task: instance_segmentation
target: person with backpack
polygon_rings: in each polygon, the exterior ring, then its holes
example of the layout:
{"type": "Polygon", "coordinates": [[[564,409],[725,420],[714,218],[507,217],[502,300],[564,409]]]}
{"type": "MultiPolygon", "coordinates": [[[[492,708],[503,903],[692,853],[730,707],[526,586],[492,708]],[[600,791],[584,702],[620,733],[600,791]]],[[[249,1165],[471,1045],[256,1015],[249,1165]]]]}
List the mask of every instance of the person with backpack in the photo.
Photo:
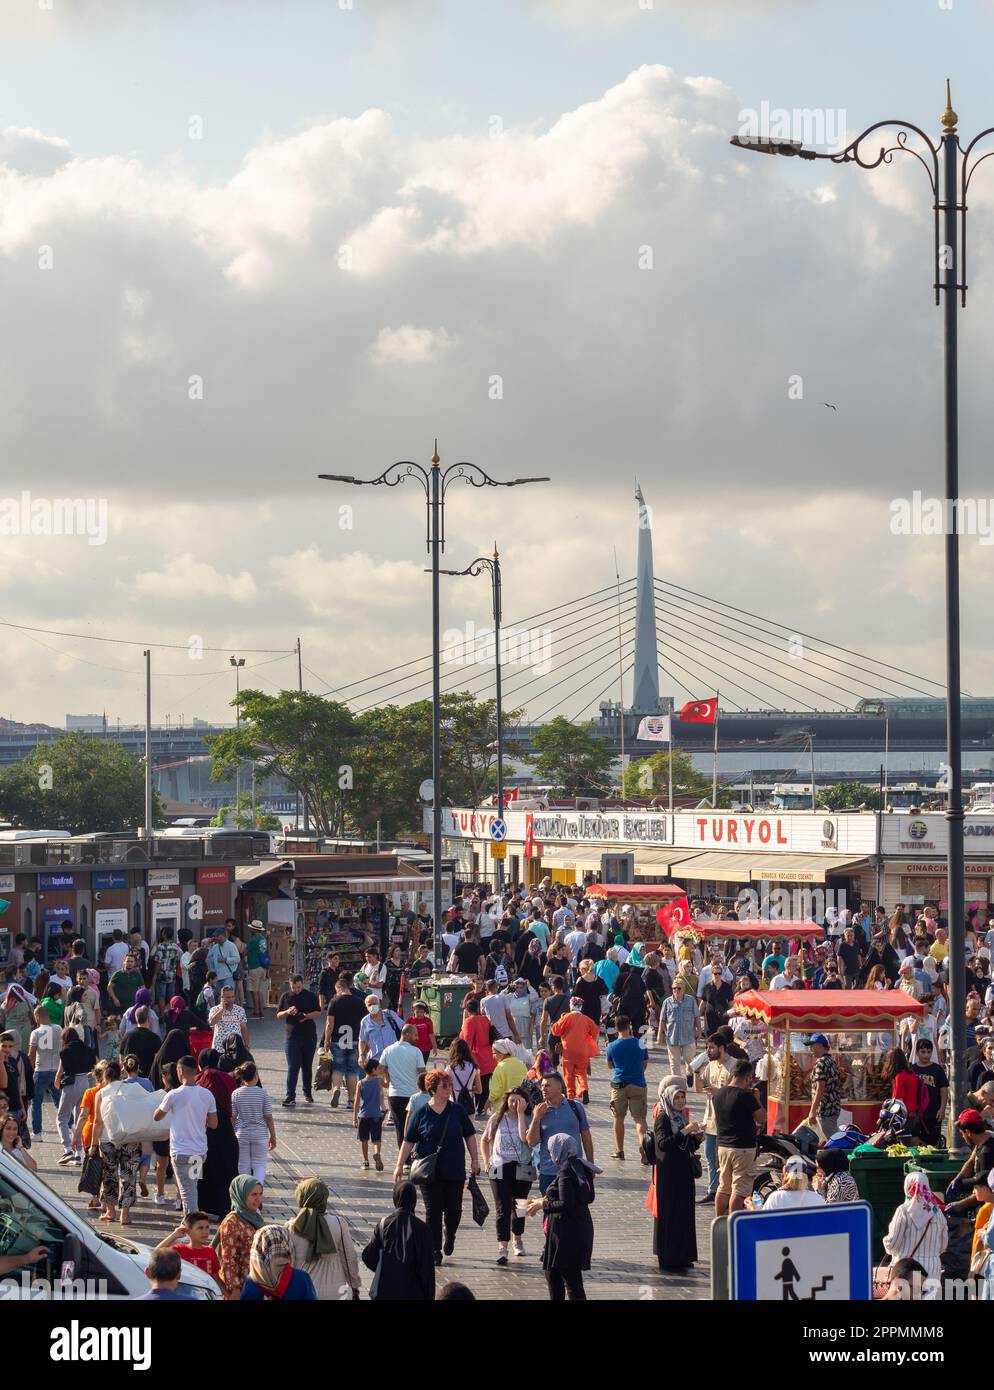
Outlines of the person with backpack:
{"type": "Polygon", "coordinates": [[[593,1161],[593,1146],[588,1117],[583,1104],[567,1098],[562,1077],[558,1072],[550,1072],[541,1079],[540,1085],[542,1100],[533,1110],[531,1121],[525,1136],[527,1142],[538,1155],[539,1190],[543,1196],[557,1175],[558,1168],[550,1152],[550,1142],[556,1135],[565,1134],[574,1138],[588,1160],[593,1161]]]}
{"type": "Polygon", "coordinates": [[[497,1064],[492,1045],[499,1035],[488,1017],[480,1012],[480,1004],[475,1000],[467,1000],[464,1004],[464,1022],[459,1036],[469,1047],[473,1061],[479,1073],[480,1087],[476,1103],[476,1114],[480,1118],[485,1114],[489,1096],[490,1081],[497,1064]]]}
{"type": "Polygon", "coordinates": [[[475,1064],[469,1045],[463,1038],[454,1039],[449,1049],[447,1071],[453,1083],[453,1099],[455,1103],[460,1104],[471,1114],[475,1111],[482,1088],[479,1072],[475,1064]]]}
{"type": "Polygon", "coordinates": [[[545,1243],[542,1262],[551,1301],[586,1301],[582,1272],[591,1268],[593,1241],[593,1224],[589,1209],[594,1200],[593,1176],[601,1170],[588,1159],[581,1157],[578,1142],[572,1135],[557,1132],[548,1143],[549,1158],[556,1171],[543,1196],[528,1203],[528,1214],[544,1213],[545,1243]]]}
{"type": "Polygon", "coordinates": [[[537,1175],[532,1159],[531,1150],[523,1135],[525,1116],[530,1102],[519,1088],[505,1093],[481,1136],[482,1167],[488,1172],[495,1205],[497,1252],[496,1264],[506,1266],[508,1262],[508,1241],[512,1240],[515,1257],[525,1256],[523,1240],[525,1220],[517,1203],[525,1202],[537,1175]]]}

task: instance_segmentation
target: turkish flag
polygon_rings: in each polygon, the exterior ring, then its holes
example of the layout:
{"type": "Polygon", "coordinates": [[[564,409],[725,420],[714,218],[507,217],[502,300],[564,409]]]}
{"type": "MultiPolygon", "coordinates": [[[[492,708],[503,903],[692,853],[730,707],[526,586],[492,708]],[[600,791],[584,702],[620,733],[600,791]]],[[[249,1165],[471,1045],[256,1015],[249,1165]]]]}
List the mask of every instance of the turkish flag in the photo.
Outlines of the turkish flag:
{"type": "Polygon", "coordinates": [[[686,722],[715,723],[717,714],[717,696],[701,701],[691,701],[684,705],[679,712],[680,719],[686,722]]]}
{"type": "Polygon", "coordinates": [[[656,916],[657,923],[664,931],[668,939],[672,937],[675,932],[691,925],[691,917],[687,898],[684,896],[666,901],[657,909],[656,916]]]}

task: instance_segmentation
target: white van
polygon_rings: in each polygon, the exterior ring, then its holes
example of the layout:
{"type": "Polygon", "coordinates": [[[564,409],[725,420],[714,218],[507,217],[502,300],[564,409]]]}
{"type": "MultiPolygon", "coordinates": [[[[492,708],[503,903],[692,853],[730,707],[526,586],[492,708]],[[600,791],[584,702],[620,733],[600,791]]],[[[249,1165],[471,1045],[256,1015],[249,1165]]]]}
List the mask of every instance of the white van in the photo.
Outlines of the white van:
{"type": "MultiPolygon", "coordinates": [[[[144,1272],[153,1247],[132,1241],[123,1228],[94,1229],[41,1179],[8,1154],[0,1151],[0,1257],[28,1239],[32,1248],[40,1243],[49,1246],[51,1258],[0,1276],[0,1301],[38,1299],[24,1275],[54,1283],[67,1280],[65,1292],[55,1291],[55,1297],[65,1300],[70,1297],[68,1281],[78,1282],[79,1293],[71,1296],[86,1299],[126,1300],[143,1296],[152,1287],[144,1272]]],[[[181,1269],[180,1288],[198,1299],[221,1300],[221,1290],[211,1277],[184,1260],[181,1269]]]]}

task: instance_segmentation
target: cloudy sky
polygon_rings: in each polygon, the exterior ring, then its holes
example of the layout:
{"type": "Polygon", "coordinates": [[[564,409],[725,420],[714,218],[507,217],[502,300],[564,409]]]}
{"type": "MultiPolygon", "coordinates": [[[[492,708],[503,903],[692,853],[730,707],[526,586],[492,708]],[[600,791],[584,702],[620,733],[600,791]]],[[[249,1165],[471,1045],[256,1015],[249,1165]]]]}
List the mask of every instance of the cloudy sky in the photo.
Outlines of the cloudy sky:
{"type": "MultiPolygon", "coordinates": [[[[68,710],[133,721],[143,714],[141,648],[53,636],[53,630],[175,645],[155,652],[154,719],[224,718],[234,688],[228,653],[246,652],[247,679],[269,691],[296,680],[296,659],[275,660],[301,636],[311,689],[333,688],[426,653],[430,634],[422,501],[414,487],[357,491],[316,481],[319,471],[373,476],[394,459],[428,461],[436,434],[443,463],[471,459],[499,478],[548,473],[553,482],[526,492],[450,492],[446,563],[458,568],[499,541],[508,622],[611,584],[616,546],[623,576],[634,573],[636,474],[654,511],[657,574],[932,677],[942,677],[942,539],[891,534],[891,501],[942,488],[941,318],[932,301],[930,197],[922,167],[902,155],[878,172],[737,155],[727,140],[761,106],[822,112],[851,133],[890,115],[936,130],[948,72],[964,133],[994,122],[988,74],[994,3],[970,0],[554,0],[200,0],[0,0],[0,391],[0,560],[6,645],[3,716],[61,724],[68,710]],[[18,533],[22,493],[36,501],[70,496],[107,504],[107,539],[18,533]]],[[[994,296],[994,164],[971,187],[970,305],[961,318],[962,494],[994,497],[988,442],[994,296]]],[[[994,692],[988,618],[992,547],[973,537],[963,542],[964,684],[974,693],[994,692]]],[[[487,619],[484,582],[448,581],[444,594],[446,628],[487,619]]],[[[550,684],[571,654],[568,639],[552,649],[550,684]]]]}

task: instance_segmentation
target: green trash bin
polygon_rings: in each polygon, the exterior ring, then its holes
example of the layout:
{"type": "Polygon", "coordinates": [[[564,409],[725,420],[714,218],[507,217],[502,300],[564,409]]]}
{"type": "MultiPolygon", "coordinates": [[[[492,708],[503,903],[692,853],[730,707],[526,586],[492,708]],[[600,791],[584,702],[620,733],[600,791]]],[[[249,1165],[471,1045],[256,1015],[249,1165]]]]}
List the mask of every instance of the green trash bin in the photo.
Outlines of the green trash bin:
{"type": "Polygon", "coordinates": [[[917,1156],[907,1159],[904,1165],[905,1175],[914,1171],[924,1171],[931,1188],[941,1199],[946,1188],[959,1171],[962,1162],[942,1151],[932,1155],[917,1156]]]}
{"type": "Polygon", "coordinates": [[[467,977],[458,976],[432,977],[428,976],[416,981],[414,987],[417,1000],[427,1004],[437,1042],[445,1045],[460,1034],[464,1019],[462,1006],[464,998],[472,989],[472,981],[467,977]]]}
{"type": "Polygon", "coordinates": [[[909,1160],[907,1155],[892,1157],[884,1150],[854,1150],[849,1157],[850,1172],[857,1186],[861,1198],[870,1204],[873,1212],[873,1263],[879,1263],[884,1256],[883,1241],[894,1212],[904,1199],[905,1163],[909,1160]]]}

